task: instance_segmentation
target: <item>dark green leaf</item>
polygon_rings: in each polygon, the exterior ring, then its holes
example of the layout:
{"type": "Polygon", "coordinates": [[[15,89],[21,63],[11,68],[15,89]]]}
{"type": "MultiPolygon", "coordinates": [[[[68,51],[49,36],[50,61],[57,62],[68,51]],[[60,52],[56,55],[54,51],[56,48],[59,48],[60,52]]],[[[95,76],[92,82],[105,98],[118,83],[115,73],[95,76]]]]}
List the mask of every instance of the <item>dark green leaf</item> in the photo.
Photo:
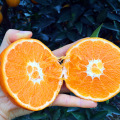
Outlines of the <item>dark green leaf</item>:
{"type": "Polygon", "coordinates": [[[66,9],[63,13],[62,11],[58,20],[58,23],[64,22],[70,20],[71,18],[71,16],[70,9],[66,9]]]}
{"type": "Polygon", "coordinates": [[[107,99],[106,104],[109,104],[109,100],[108,101],[107,99]]]}
{"type": "Polygon", "coordinates": [[[98,37],[100,30],[103,24],[101,24],[92,34],[90,37],[98,37]]]}
{"type": "Polygon", "coordinates": [[[95,24],[95,20],[93,16],[86,16],[86,17],[91,24],[94,25],[95,24]]]}
{"type": "Polygon", "coordinates": [[[91,27],[87,27],[87,35],[85,36],[90,37],[93,32],[93,29],[91,27]]]}
{"type": "Polygon", "coordinates": [[[103,120],[103,118],[105,118],[108,112],[106,111],[99,111],[101,112],[97,112],[96,115],[95,113],[93,117],[91,117],[91,120],[103,120]]]}
{"type": "Polygon", "coordinates": [[[107,2],[111,7],[112,9],[113,7],[113,10],[117,11],[116,5],[115,5],[113,0],[106,0],[107,2]]]}
{"type": "Polygon", "coordinates": [[[103,26],[104,28],[114,31],[118,31],[116,32],[120,31],[111,23],[104,23],[103,26]]]}
{"type": "Polygon", "coordinates": [[[97,22],[100,23],[104,21],[106,19],[107,15],[107,9],[105,9],[101,11],[100,12],[97,17],[97,22]]]}
{"type": "Polygon", "coordinates": [[[85,115],[77,112],[72,112],[72,115],[78,120],[86,120],[86,119],[85,115]]]}
{"type": "Polygon", "coordinates": [[[81,22],[79,22],[75,24],[75,26],[79,33],[81,34],[83,25],[81,22]]]}
{"type": "Polygon", "coordinates": [[[30,115],[33,120],[36,120],[43,119],[47,118],[47,114],[45,113],[40,113],[38,112],[36,113],[37,112],[33,113],[30,115]]]}
{"type": "Polygon", "coordinates": [[[75,6],[74,4],[71,8],[72,21],[72,22],[76,21],[79,16],[83,13],[84,9],[81,5],[77,4],[75,6]]]}
{"type": "Polygon", "coordinates": [[[40,39],[41,39],[48,42],[49,38],[46,34],[40,33],[39,35],[40,39]]]}
{"type": "Polygon", "coordinates": [[[58,120],[59,119],[61,114],[60,115],[61,112],[59,108],[54,114],[53,116],[53,120],[58,120]]]}
{"type": "Polygon", "coordinates": [[[94,14],[93,12],[94,11],[90,9],[88,10],[84,13],[84,16],[90,16],[94,14]]]}
{"type": "Polygon", "coordinates": [[[116,20],[116,21],[120,22],[120,16],[117,15],[112,13],[108,12],[107,17],[112,20],[116,20]]]}
{"type": "Polygon", "coordinates": [[[116,37],[119,41],[120,38],[120,23],[116,21],[114,21],[114,24],[115,28],[119,30],[119,31],[117,31],[116,37]]]}
{"type": "Polygon", "coordinates": [[[60,42],[64,39],[66,38],[66,34],[63,32],[62,34],[62,32],[58,34],[55,38],[55,42],[60,42]]]}
{"type": "Polygon", "coordinates": [[[90,120],[90,119],[92,115],[92,113],[90,109],[86,109],[86,112],[85,110],[88,120],[90,120]]]}
{"type": "Polygon", "coordinates": [[[108,111],[108,115],[111,115],[113,113],[120,115],[120,111],[115,107],[110,105],[104,105],[103,108],[104,110],[108,111]]]}
{"type": "Polygon", "coordinates": [[[43,5],[49,5],[50,3],[50,1],[48,0],[34,0],[37,2],[43,5]]]}
{"type": "Polygon", "coordinates": [[[39,14],[43,14],[46,15],[54,12],[54,9],[50,6],[46,6],[41,8],[40,7],[39,14]]]}
{"type": "Polygon", "coordinates": [[[93,25],[90,20],[87,19],[89,18],[87,18],[83,16],[82,16],[80,20],[81,22],[87,25],[93,26],[91,25],[93,25]]]}
{"type": "Polygon", "coordinates": [[[67,111],[68,112],[73,112],[79,110],[79,108],[77,107],[69,107],[67,111]]]}
{"type": "Polygon", "coordinates": [[[116,95],[120,96],[120,92],[116,95]]]}
{"type": "Polygon", "coordinates": [[[116,21],[114,21],[114,24],[115,28],[119,30],[120,32],[120,23],[116,21]]]}
{"type": "Polygon", "coordinates": [[[75,32],[76,31],[69,31],[68,33],[67,31],[67,36],[70,40],[74,42],[75,41],[79,39],[80,39],[80,35],[75,32]]]}
{"type": "Polygon", "coordinates": [[[37,27],[41,28],[44,28],[50,25],[55,22],[55,19],[50,17],[43,17],[43,16],[38,19],[40,20],[35,21],[33,24],[34,27],[39,28],[37,27]]]}

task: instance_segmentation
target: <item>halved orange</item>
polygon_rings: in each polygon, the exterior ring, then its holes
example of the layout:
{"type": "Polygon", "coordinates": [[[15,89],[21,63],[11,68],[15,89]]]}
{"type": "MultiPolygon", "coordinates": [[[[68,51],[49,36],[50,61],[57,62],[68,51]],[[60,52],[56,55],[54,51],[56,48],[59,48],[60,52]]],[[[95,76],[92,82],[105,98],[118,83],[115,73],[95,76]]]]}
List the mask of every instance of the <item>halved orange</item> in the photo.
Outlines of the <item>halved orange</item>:
{"type": "Polygon", "coordinates": [[[54,101],[60,90],[63,80],[65,81],[67,88],[71,90],[74,94],[82,98],[87,99],[94,101],[100,102],[105,101],[111,98],[117,94],[120,90],[120,49],[115,45],[107,40],[100,38],[84,38],[71,47],[67,52],[62,65],[58,63],[59,58],[55,57],[51,51],[44,44],[37,40],[33,39],[22,39],[17,41],[13,43],[7,48],[2,52],[1,57],[1,86],[3,90],[14,103],[24,108],[31,110],[39,110],[43,109],[49,105],[54,101]]]}
{"type": "Polygon", "coordinates": [[[116,94],[120,92],[120,48],[116,46],[116,45],[109,41],[101,38],[84,38],[78,42],[69,49],[66,54],[66,58],[64,61],[63,68],[66,85],[74,94],[82,98],[87,99],[94,101],[100,102],[105,101],[116,95],[116,94]]]}
{"type": "Polygon", "coordinates": [[[48,106],[53,102],[60,90],[62,83],[61,75],[62,71],[62,68],[57,59],[49,49],[43,44],[39,41],[34,39],[22,39],[17,41],[12,44],[2,52],[1,57],[1,73],[2,75],[0,81],[1,79],[1,86],[3,90],[12,101],[16,104],[24,108],[31,110],[40,110],[48,106]]]}

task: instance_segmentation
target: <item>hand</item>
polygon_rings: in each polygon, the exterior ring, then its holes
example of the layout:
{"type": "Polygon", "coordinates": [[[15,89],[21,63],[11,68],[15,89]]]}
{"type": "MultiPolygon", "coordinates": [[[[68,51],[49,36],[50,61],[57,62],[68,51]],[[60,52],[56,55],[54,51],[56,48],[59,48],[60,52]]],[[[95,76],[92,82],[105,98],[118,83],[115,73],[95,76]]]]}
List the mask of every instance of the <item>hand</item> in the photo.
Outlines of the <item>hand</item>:
{"type": "MultiPolygon", "coordinates": [[[[64,83],[61,89],[60,93],[57,97],[55,101],[53,102],[51,106],[57,106],[74,107],[91,108],[96,107],[97,105],[97,103],[92,101],[86,100],[84,100],[78,97],[67,95],[62,93],[69,92],[70,92],[66,87],[64,83]]],[[[2,91],[0,88],[0,120],[5,120],[12,119],[19,116],[27,114],[34,112],[33,111],[29,111],[21,108],[13,104],[6,96],[2,91]]],[[[13,42],[19,39],[24,38],[31,38],[32,34],[32,32],[28,31],[20,31],[11,29],[7,31],[4,38],[0,48],[0,53],[13,42]]],[[[75,43],[73,43],[68,45],[67,45],[59,49],[53,51],[54,55],[56,55],[58,57],[65,56],[65,54],[69,47],[75,43]]]]}

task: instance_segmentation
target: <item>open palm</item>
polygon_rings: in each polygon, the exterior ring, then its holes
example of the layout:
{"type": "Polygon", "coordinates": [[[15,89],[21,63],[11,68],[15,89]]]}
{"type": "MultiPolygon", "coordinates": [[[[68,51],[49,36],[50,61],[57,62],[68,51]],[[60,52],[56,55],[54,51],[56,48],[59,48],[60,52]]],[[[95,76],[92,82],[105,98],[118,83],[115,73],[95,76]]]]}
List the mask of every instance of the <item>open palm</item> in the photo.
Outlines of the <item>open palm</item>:
{"type": "MultiPolygon", "coordinates": [[[[57,97],[56,99],[51,106],[58,106],[73,107],[77,107],[90,108],[98,106],[96,105],[98,104],[92,101],[80,99],[79,97],[72,96],[64,94],[65,93],[70,91],[66,88],[65,84],[64,83],[61,89],[60,93],[57,97]]],[[[0,120],[7,120],[23,115],[28,114],[34,111],[29,111],[21,108],[13,104],[7,97],[0,88],[0,104],[1,102],[0,107],[0,120]]],[[[4,38],[0,48],[0,53],[13,42],[19,39],[24,38],[31,38],[32,34],[32,32],[26,31],[20,31],[11,29],[7,31],[4,38]]],[[[67,45],[59,49],[53,51],[54,55],[56,55],[58,57],[64,56],[66,53],[66,52],[70,46],[74,44],[74,43],[67,45]]]]}

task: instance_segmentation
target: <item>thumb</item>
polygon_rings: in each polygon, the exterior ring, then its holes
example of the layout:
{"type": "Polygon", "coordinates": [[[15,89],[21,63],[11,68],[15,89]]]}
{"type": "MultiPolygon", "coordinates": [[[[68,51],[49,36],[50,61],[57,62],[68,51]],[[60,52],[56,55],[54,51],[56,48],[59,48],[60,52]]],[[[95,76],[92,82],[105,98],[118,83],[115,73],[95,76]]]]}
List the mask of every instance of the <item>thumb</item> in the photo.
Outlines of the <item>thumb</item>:
{"type": "Polygon", "coordinates": [[[13,42],[19,39],[26,38],[30,38],[32,36],[32,32],[30,31],[21,31],[13,29],[9,29],[6,33],[3,40],[1,44],[0,51],[0,53],[13,42]]]}

